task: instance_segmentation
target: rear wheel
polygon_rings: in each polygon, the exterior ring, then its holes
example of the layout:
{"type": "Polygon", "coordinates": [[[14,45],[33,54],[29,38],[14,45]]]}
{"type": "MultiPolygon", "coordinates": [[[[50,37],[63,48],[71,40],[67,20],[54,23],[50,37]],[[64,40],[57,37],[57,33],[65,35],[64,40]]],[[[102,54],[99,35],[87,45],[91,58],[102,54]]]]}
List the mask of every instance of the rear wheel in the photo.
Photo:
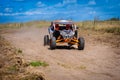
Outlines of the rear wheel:
{"type": "Polygon", "coordinates": [[[54,37],[52,37],[50,41],[50,49],[55,49],[56,47],[56,38],[54,37]]]}
{"type": "Polygon", "coordinates": [[[83,50],[84,48],[85,43],[84,38],[80,37],[78,40],[78,50],[83,50]]]}
{"type": "Polygon", "coordinates": [[[50,36],[46,35],[44,37],[44,46],[49,45],[49,37],[50,36]]]}

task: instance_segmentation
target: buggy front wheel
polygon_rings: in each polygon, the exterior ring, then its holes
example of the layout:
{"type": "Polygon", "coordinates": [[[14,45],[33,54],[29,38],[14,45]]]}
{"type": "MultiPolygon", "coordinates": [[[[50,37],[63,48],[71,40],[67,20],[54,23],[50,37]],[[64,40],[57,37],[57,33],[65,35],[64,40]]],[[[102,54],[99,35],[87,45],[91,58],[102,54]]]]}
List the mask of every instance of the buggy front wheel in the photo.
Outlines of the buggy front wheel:
{"type": "Polygon", "coordinates": [[[78,37],[78,50],[84,50],[84,47],[85,43],[84,38],[80,37],[79,39],[78,37]]]}
{"type": "Polygon", "coordinates": [[[56,47],[56,38],[54,37],[53,36],[50,40],[50,49],[55,49],[56,47]]]}

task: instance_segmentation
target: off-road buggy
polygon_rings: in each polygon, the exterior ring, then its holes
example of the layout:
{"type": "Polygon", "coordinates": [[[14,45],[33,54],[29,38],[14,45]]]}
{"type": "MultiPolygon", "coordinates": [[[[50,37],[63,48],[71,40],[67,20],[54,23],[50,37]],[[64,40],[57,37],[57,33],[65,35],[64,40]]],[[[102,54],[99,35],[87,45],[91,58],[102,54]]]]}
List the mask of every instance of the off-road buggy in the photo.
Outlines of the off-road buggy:
{"type": "Polygon", "coordinates": [[[66,20],[56,20],[52,22],[51,23],[51,24],[49,28],[48,27],[49,35],[45,35],[44,38],[44,46],[49,45],[50,47],[50,49],[55,49],[56,47],[56,45],[64,43],[67,43],[68,46],[77,45],[78,49],[79,50],[83,50],[84,49],[84,45],[85,43],[84,38],[80,37],[78,37],[78,27],[76,27],[76,26],[72,21],[66,20]]]}

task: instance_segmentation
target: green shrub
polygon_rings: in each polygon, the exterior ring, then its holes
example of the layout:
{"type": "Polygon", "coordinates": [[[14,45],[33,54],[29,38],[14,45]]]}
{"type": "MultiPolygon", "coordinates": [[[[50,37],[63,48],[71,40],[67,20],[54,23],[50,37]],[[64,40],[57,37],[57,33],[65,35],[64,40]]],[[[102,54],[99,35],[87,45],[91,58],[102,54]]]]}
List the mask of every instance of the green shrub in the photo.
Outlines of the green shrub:
{"type": "Polygon", "coordinates": [[[22,50],[20,49],[18,49],[18,53],[22,53],[22,50]]]}
{"type": "Polygon", "coordinates": [[[44,67],[49,66],[49,64],[45,62],[37,61],[33,61],[35,62],[30,62],[30,65],[35,67],[39,66],[43,66],[44,67]]]}

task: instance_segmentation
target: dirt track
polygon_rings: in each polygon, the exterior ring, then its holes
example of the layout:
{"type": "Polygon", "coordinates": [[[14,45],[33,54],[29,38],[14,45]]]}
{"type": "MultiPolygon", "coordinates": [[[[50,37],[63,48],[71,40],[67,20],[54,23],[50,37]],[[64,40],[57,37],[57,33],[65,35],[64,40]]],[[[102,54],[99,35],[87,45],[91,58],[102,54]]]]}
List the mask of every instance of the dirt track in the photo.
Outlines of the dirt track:
{"type": "Polygon", "coordinates": [[[49,47],[49,46],[44,47],[43,44],[43,37],[45,34],[49,34],[47,32],[47,28],[32,28],[34,27],[26,28],[28,27],[17,30],[8,30],[4,32],[3,31],[3,36],[12,43],[15,47],[20,48],[23,52],[22,57],[27,61],[45,61],[50,65],[47,67],[39,67],[31,68],[30,66],[30,70],[34,72],[40,72],[44,73],[46,77],[50,80],[120,80],[120,49],[118,49],[114,48],[114,49],[107,45],[98,43],[95,41],[90,40],[88,36],[85,36],[85,40],[86,42],[85,46],[85,50],[81,51],[77,50],[77,48],[75,45],[73,49],[68,49],[65,47],[56,47],[58,48],[54,50],[50,50],[49,47]]]}

